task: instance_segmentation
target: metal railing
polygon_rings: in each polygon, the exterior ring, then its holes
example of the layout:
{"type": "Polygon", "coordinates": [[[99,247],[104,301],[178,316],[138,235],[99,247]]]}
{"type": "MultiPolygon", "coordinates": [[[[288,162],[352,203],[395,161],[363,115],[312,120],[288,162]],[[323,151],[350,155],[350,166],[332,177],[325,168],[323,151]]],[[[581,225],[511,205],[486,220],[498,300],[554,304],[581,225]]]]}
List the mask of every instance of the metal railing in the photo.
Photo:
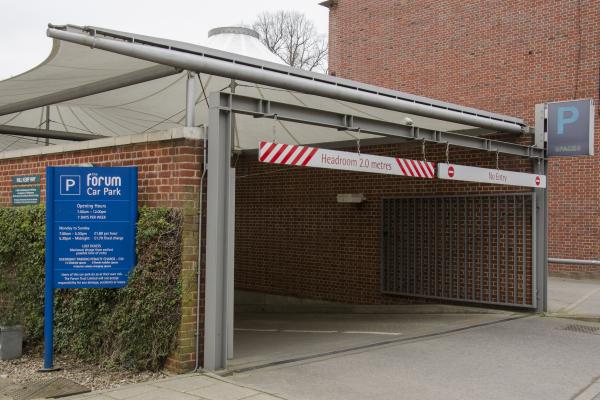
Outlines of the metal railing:
{"type": "Polygon", "coordinates": [[[383,293],[485,304],[526,307],[533,307],[532,248],[532,193],[515,193],[511,194],[460,196],[388,198],[382,200],[381,280],[381,289],[383,293]]]}

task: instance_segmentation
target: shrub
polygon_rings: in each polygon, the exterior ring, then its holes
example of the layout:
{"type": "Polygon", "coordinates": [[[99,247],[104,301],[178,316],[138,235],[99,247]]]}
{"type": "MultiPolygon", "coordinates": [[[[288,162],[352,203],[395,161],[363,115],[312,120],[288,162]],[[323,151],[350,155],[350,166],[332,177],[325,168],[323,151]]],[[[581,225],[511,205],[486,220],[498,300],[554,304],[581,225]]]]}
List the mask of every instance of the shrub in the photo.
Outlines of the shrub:
{"type": "MultiPolygon", "coordinates": [[[[181,216],[178,211],[169,209],[141,208],[137,228],[137,264],[126,287],[121,289],[82,289],[56,290],[55,295],[55,351],[73,356],[105,367],[138,370],[156,370],[162,367],[166,358],[174,349],[181,313],[181,289],[179,280],[181,268],[181,216]]],[[[0,324],[22,324],[25,329],[27,347],[38,347],[43,339],[45,211],[43,207],[20,207],[16,208],[0,208],[0,277],[0,324]]]]}

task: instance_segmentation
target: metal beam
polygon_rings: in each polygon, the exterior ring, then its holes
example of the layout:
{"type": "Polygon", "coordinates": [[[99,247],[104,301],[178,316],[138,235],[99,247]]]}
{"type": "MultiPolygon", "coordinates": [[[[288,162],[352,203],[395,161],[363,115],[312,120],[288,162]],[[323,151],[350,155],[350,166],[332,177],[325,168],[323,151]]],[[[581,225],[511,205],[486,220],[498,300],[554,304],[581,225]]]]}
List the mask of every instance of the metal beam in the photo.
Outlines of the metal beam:
{"type": "Polygon", "coordinates": [[[213,370],[225,368],[227,359],[228,316],[226,314],[228,302],[229,290],[227,283],[228,274],[227,270],[229,255],[230,240],[229,231],[230,222],[228,217],[229,203],[231,198],[229,193],[230,181],[231,125],[232,113],[229,109],[219,107],[220,93],[212,93],[209,97],[208,162],[208,175],[206,232],[205,308],[204,345],[204,369],[213,370]]]}
{"type": "Polygon", "coordinates": [[[272,118],[276,115],[278,120],[289,121],[332,128],[342,130],[360,130],[364,133],[411,140],[424,140],[428,142],[443,144],[468,148],[514,155],[532,158],[544,158],[544,149],[524,145],[451,132],[436,131],[350,115],[271,101],[238,95],[230,95],[223,94],[220,103],[223,108],[230,102],[230,109],[235,113],[250,115],[259,118],[272,118]]]}
{"type": "Polygon", "coordinates": [[[198,47],[192,48],[183,44],[165,45],[148,38],[136,41],[136,37],[128,37],[94,29],[74,31],[72,27],[59,28],[51,26],[46,32],[49,37],[145,60],[180,68],[264,85],[376,107],[499,131],[520,133],[529,130],[521,121],[517,122],[512,117],[494,116],[489,113],[434,101],[429,99],[412,96],[373,86],[320,74],[311,74],[292,68],[285,68],[275,64],[261,65],[254,62],[244,62],[225,57],[229,53],[223,53],[219,56],[207,54],[209,49],[198,47]]]}
{"type": "Polygon", "coordinates": [[[69,132],[52,130],[5,125],[0,125],[0,134],[16,135],[21,136],[62,140],[77,141],[83,141],[103,138],[107,136],[93,134],[69,132]]]}
{"type": "Polygon", "coordinates": [[[34,98],[13,103],[0,107],[0,116],[28,110],[55,104],[96,94],[109,91],[168,76],[179,73],[181,70],[170,66],[162,65],[157,65],[110,78],[45,95],[34,98]]]}

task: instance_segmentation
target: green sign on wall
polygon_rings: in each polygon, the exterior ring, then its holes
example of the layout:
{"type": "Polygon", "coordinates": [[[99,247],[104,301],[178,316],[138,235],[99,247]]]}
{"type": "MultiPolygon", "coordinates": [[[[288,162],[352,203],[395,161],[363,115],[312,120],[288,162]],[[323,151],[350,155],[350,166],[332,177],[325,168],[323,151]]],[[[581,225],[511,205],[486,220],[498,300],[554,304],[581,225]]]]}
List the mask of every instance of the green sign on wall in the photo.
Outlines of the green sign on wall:
{"type": "Polygon", "coordinates": [[[13,206],[36,205],[40,203],[40,187],[41,175],[20,175],[12,177],[12,202],[13,206]]]}
{"type": "Polygon", "coordinates": [[[13,176],[12,179],[12,184],[15,185],[23,185],[36,184],[40,184],[40,175],[21,175],[19,176],[13,176]]]}
{"type": "Polygon", "coordinates": [[[36,205],[40,203],[40,187],[36,186],[28,187],[25,186],[21,187],[12,187],[12,202],[13,206],[36,205]]]}

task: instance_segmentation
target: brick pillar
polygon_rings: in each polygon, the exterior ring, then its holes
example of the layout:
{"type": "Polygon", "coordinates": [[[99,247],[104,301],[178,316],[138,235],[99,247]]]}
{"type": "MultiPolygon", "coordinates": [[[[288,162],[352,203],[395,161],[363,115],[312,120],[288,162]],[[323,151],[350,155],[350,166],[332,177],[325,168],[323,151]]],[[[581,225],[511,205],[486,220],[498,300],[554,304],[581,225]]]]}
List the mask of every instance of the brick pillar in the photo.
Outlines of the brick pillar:
{"type": "Polygon", "coordinates": [[[198,269],[199,250],[198,239],[200,183],[200,179],[202,164],[202,145],[197,141],[185,143],[177,149],[175,159],[178,164],[179,176],[173,186],[173,190],[177,192],[177,199],[182,205],[181,209],[183,220],[182,245],[182,260],[181,281],[182,297],[181,301],[182,313],[178,336],[176,349],[167,361],[166,367],[171,371],[179,373],[191,371],[195,368],[196,352],[196,321],[198,311],[200,316],[200,330],[198,334],[200,367],[203,361],[204,293],[204,269],[202,264],[198,269]],[[198,289],[198,271],[201,275],[200,300],[200,310],[197,309],[198,289]]]}

